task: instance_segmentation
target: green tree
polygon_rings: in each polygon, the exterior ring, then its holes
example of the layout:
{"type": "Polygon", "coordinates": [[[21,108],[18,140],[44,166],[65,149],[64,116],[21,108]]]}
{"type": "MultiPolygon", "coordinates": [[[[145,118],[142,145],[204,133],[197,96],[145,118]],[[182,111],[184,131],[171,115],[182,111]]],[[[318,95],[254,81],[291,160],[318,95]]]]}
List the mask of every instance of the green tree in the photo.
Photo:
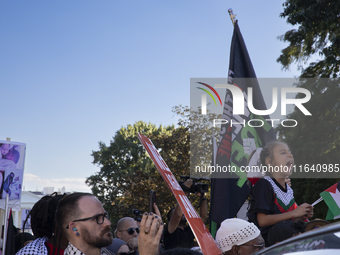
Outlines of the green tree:
{"type": "Polygon", "coordinates": [[[208,111],[206,115],[202,115],[200,107],[197,109],[193,109],[186,106],[180,106],[175,106],[172,110],[176,115],[180,116],[178,123],[178,125],[184,127],[189,131],[190,135],[190,170],[191,176],[197,178],[201,177],[206,178],[210,178],[209,173],[199,173],[195,171],[195,166],[210,166],[212,158],[212,134],[215,138],[217,142],[219,138],[220,127],[213,127],[212,124],[214,119],[222,119],[222,114],[217,115],[208,111]]]}
{"type": "MultiPolygon", "coordinates": [[[[340,125],[340,96],[338,82],[326,79],[318,80],[312,80],[308,79],[308,84],[303,83],[298,85],[301,87],[307,87],[312,93],[312,99],[303,105],[312,113],[312,116],[305,116],[298,108],[286,117],[288,119],[293,119],[298,122],[297,126],[293,128],[288,128],[280,126],[276,129],[280,138],[286,142],[292,151],[297,166],[324,164],[329,164],[333,165],[337,164],[340,157],[340,135],[339,131],[340,125]]],[[[320,175],[320,179],[292,179],[292,185],[297,202],[300,204],[304,202],[312,203],[318,199],[320,193],[338,181],[338,179],[325,179],[325,175],[320,175]]],[[[315,207],[315,217],[325,218],[327,210],[326,203],[322,202],[315,207]]],[[[308,173],[304,173],[304,176],[312,175],[308,173]]]]}
{"type": "MultiPolygon", "coordinates": [[[[102,142],[99,142],[99,151],[92,151],[93,163],[100,167],[100,171],[87,178],[86,184],[91,187],[93,194],[98,197],[103,204],[105,209],[110,213],[113,222],[124,216],[132,216],[132,209],[149,210],[145,203],[149,197],[149,190],[153,189],[161,193],[163,183],[159,178],[157,170],[138,139],[137,134],[140,133],[150,137],[150,134],[158,135],[163,134],[169,136],[174,129],[174,126],[160,127],[140,121],[133,125],[129,125],[118,130],[108,146],[102,142]],[[159,181],[154,181],[157,177],[159,181]]],[[[162,199],[164,196],[158,196],[162,199]]]]}
{"type": "MultiPolygon", "coordinates": [[[[190,128],[189,124],[190,114],[189,108],[184,106],[175,106],[173,111],[179,118],[178,129],[173,126],[159,127],[139,121],[133,125],[129,125],[118,130],[108,146],[102,142],[99,142],[99,151],[92,151],[93,163],[100,167],[100,171],[87,178],[86,183],[103,204],[105,209],[109,212],[112,222],[116,223],[119,218],[126,216],[132,216],[132,209],[139,209],[143,212],[149,210],[149,195],[150,190],[156,191],[157,197],[156,201],[164,220],[166,221],[166,214],[171,207],[175,206],[176,200],[170,191],[147,153],[137,137],[138,132],[145,135],[152,141],[178,181],[181,175],[190,175],[190,128]]],[[[200,205],[198,197],[193,195],[190,199],[196,208],[200,205]]],[[[205,142],[211,144],[211,133],[205,142]]],[[[200,140],[200,145],[202,149],[207,150],[202,144],[200,140]]],[[[208,157],[211,161],[211,150],[208,157]]]]}
{"type": "Polygon", "coordinates": [[[134,124],[123,127],[119,130],[107,146],[102,142],[99,143],[99,150],[91,152],[94,158],[93,163],[100,167],[100,171],[87,178],[86,182],[91,188],[94,195],[98,197],[103,204],[105,209],[110,213],[112,222],[116,223],[119,218],[126,216],[132,216],[132,209],[139,209],[143,212],[149,210],[149,195],[151,189],[157,192],[157,204],[163,216],[165,216],[168,210],[175,205],[176,201],[144,148],[138,139],[137,134],[140,133],[145,135],[151,139],[156,148],[160,149],[160,153],[167,164],[175,176],[179,179],[180,175],[189,175],[189,150],[190,150],[188,129],[184,127],[175,128],[174,126],[160,127],[140,121],[134,124]]]}
{"type": "Polygon", "coordinates": [[[288,68],[291,63],[297,62],[302,69],[302,75],[306,77],[336,77],[339,75],[340,55],[340,1],[336,0],[288,0],[283,3],[284,9],[280,16],[287,19],[287,23],[297,26],[297,29],[293,29],[288,31],[283,35],[279,37],[282,41],[290,43],[287,47],[283,49],[281,54],[277,61],[282,64],[284,68],[288,68]],[[318,54],[322,59],[311,62],[305,70],[302,66],[313,56],[318,58],[318,54]]]}
{"type": "MultiPolygon", "coordinates": [[[[340,53],[340,25],[339,21],[340,1],[318,0],[305,1],[301,0],[288,0],[283,4],[284,10],[280,16],[287,19],[287,22],[298,27],[287,32],[279,38],[289,43],[277,60],[284,68],[288,68],[293,62],[297,63],[301,69],[300,81],[296,86],[309,90],[312,96],[311,100],[304,105],[312,114],[312,116],[306,116],[297,108],[285,118],[297,120],[298,124],[296,128],[285,128],[280,126],[276,129],[280,138],[289,145],[294,155],[296,165],[315,164],[321,163],[330,164],[335,164],[340,156],[340,94],[339,79],[321,79],[324,78],[335,78],[339,76],[340,53]],[[316,78],[307,81],[303,78],[316,78]],[[321,60],[313,60],[319,57],[321,60]]],[[[307,202],[312,203],[319,198],[319,193],[336,183],[339,179],[293,179],[292,183],[297,203],[307,202]]],[[[325,218],[328,209],[323,201],[314,208],[314,217],[325,218]]],[[[296,98],[303,97],[299,93],[296,98]]]]}

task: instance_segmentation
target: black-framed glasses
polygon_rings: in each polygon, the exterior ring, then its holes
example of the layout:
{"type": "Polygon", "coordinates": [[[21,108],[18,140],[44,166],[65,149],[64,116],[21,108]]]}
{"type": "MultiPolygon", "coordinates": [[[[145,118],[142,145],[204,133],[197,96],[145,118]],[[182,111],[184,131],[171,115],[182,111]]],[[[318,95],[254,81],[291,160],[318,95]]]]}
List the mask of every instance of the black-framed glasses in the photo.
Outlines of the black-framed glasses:
{"type": "Polygon", "coordinates": [[[253,245],[249,245],[245,244],[237,245],[240,246],[250,246],[255,247],[260,250],[264,248],[265,248],[265,243],[261,243],[263,244],[253,245]]]}
{"type": "Polygon", "coordinates": [[[129,228],[125,230],[120,230],[120,232],[123,231],[127,231],[129,235],[133,235],[136,230],[137,235],[138,233],[139,235],[139,228],[138,227],[136,228],[129,228]]]}
{"type": "MultiPolygon", "coordinates": [[[[107,212],[99,214],[98,214],[91,217],[80,219],[74,220],[71,222],[85,221],[89,220],[96,219],[97,224],[103,224],[105,219],[109,219],[109,216],[107,212]]],[[[69,225],[67,225],[66,229],[69,229],[69,225]]]]}

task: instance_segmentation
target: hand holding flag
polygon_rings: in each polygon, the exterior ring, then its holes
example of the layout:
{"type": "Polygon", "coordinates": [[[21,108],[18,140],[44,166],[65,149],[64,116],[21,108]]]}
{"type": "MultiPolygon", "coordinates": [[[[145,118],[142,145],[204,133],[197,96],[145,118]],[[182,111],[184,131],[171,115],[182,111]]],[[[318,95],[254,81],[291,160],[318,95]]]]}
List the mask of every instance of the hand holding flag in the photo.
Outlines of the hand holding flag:
{"type": "Polygon", "coordinates": [[[340,182],[339,182],[335,184],[321,193],[320,194],[320,195],[322,199],[317,200],[313,205],[317,203],[316,202],[323,199],[327,205],[329,209],[326,218],[326,220],[336,219],[340,218],[340,182]]]}

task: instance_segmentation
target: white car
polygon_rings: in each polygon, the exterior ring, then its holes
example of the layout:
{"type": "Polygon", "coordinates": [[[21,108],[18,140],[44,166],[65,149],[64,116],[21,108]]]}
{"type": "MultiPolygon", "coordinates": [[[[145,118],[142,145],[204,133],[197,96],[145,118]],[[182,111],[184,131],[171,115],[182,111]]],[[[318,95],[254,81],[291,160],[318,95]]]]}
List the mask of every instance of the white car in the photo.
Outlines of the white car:
{"type": "Polygon", "coordinates": [[[304,233],[281,242],[258,252],[253,254],[260,255],[282,255],[286,254],[295,255],[314,255],[318,254],[322,255],[325,254],[327,255],[340,254],[340,222],[336,222],[304,233]]]}

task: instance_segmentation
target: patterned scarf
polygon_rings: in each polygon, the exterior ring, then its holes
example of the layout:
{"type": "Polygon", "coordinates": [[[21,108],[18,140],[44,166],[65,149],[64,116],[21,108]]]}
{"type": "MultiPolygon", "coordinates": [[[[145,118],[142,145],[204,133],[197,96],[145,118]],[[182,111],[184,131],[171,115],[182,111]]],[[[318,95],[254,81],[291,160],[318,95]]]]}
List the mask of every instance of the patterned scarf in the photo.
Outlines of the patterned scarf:
{"type": "MultiPolygon", "coordinates": [[[[85,255],[85,253],[84,253],[77,248],[73,245],[70,242],[65,250],[64,255],[85,255]]],[[[110,251],[105,248],[102,248],[101,251],[101,255],[114,255],[114,254],[110,252],[110,251]]]]}
{"type": "Polygon", "coordinates": [[[38,238],[35,240],[31,242],[30,242],[24,247],[17,252],[16,255],[36,255],[34,254],[48,255],[48,251],[46,245],[45,246],[45,241],[48,239],[44,237],[45,238],[38,238]]]}
{"type": "Polygon", "coordinates": [[[282,213],[286,212],[291,211],[297,208],[297,204],[295,202],[294,196],[292,188],[288,185],[286,185],[287,189],[287,192],[282,191],[280,187],[278,187],[276,183],[268,176],[265,176],[264,179],[266,179],[271,185],[273,187],[275,199],[274,200],[275,204],[277,205],[279,209],[282,213]]]}

